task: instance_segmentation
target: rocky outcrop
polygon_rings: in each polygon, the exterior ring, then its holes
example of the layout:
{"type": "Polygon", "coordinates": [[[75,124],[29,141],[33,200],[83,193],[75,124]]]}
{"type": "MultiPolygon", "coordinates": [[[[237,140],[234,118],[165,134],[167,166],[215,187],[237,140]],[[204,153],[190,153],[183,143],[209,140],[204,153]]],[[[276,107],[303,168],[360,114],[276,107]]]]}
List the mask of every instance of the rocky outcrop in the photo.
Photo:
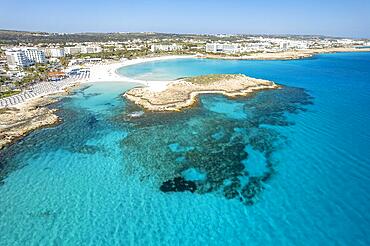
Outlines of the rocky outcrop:
{"type": "Polygon", "coordinates": [[[4,108],[0,110],[0,149],[32,131],[38,128],[53,125],[59,122],[59,117],[53,113],[57,110],[55,109],[50,109],[45,106],[55,101],[49,98],[38,98],[16,108],[4,108]]]}
{"type": "Polygon", "coordinates": [[[252,78],[241,74],[218,74],[216,75],[209,75],[180,79],[169,83],[165,89],[161,91],[153,91],[150,87],[136,88],[130,90],[124,94],[124,97],[147,110],[152,111],[178,111],[184,108],[189,107],[196,102],[196,97],[200,94],[206,94],[215,93],[222,94],[229,97],[246,96],[255,91],[280,88],[273,82],[266,80],[252,78]]]}

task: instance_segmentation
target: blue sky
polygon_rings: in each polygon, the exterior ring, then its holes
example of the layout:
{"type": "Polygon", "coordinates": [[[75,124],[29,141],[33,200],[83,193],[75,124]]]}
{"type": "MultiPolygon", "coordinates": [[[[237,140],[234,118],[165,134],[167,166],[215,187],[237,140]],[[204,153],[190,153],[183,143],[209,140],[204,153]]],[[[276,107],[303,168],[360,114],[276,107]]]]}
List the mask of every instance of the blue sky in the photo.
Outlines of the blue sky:
{"type": "Polygon", "coordinates": [[[370,0],[306,0],[302,1],[296,0],[225,0],[221,1],[215,0],[183,0],[179,1],[173,0],[138,0],[134,1],[116,0],[73,0],[48,1],[44,0],[1,0],[0,29],[8,29],[59,32],[135,32],[146,31],[180,33],[234,33],[257,34],[315,34],[352,37],[365,37],[370,38],[370,0]]]}

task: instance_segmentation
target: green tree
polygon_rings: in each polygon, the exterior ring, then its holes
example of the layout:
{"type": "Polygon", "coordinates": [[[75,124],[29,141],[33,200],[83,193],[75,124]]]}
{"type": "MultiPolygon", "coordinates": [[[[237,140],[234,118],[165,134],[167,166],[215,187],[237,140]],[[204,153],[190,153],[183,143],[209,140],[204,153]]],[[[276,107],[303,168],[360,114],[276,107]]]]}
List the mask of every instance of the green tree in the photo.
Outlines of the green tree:
{"type": "Polygon", "coordinates": [[[61,59],[60,57],[60,62],[63,67],[67,67],[69,63],[69,60],[71,60],[67,57],[62,57],[61,59]]]}

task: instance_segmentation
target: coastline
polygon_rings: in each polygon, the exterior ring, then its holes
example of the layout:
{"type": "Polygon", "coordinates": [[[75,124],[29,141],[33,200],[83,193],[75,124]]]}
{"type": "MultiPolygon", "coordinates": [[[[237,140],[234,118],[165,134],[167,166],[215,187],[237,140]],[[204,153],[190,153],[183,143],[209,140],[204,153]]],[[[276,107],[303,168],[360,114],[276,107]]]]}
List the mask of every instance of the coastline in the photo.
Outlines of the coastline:
{"type": "Polygon", "coordinates": [[[253,78],[240,74],[214,74],[180,79],[173,81],[167,86],[165,90],[159,91],[154,91],[149,87],[144,87],[134,88],[126,92],[123,96],[130,101],[140,106],[145,110],[150,111],[180,111],[185,108],[191,107],[197,100],[197,97],[202,94],[221,94],[228,97],[248,96],[255,91],[273,89],[278,89],[280,86],[271,81],[253,78]]]}
{"type": "MultiPolygon", "coordinates": [[[[0,122],[0,149],[36,129],[56,124],[60,119],[54,114],[55,110],[51,110],[47,108],[45,102],[52,100],[50,96],[60,93],[67,93],[73,87],[88,83],[99,83],[109,81],[126,82],[131,82],[141,84],[152,93],[159,93],[165,91],[171,83],[177,81],[145,81],[131,78],[120,75],[117,71],[119,68],[143,63],[147,62],[174,59],[199,58],[210,58],[210,57],[191,55],[184,55],[180,56],[164,56],[147,58],[140,58],[107,64],[92,65],[88,67],[91,69],[91,76],[83,80],[71,81],[57,90],[30,98],[23,102],[11,107],[0,108],[1,117],[7,121],[0,122]],[[29,124],[24,124],[22,128],[16,128],[23,124],[16,124],[19,118],[29,122],[29,124]],[[12,120],[3,117],[4,112],[11,112],[12,120]],[[40,120],[31,121],[36,117],[40,120]],[[42,113],[46,118],[42,118],[42,113]]],[[[341,48],[339,49],[324,49],[294,52],[294,56],[290,55],[287,59],[286,53],[261,53],[257,56],[251,56],[238,58],[224,56],[216,58],[218,59],[256,60],[286,60],[307,58],[317,54],[343,52],[370,52],[370,48],[363,49],[349,48],[341,48]],[[274,54],[272,58],[268,56],[274,54]]],[[[243,96],[252,92],[254,88],[250,88],[250,90],[242,92],[228,92],[223,89],[201,90],[190,92],[186,100],[179,104],[179,108],[183,108],[188,107],[196,101],[196,97],[200,94],[211,93],[218,93],[230,97],[243,96]]],[[[175,107],[175,109],[170,107],[170,110],[180,110],[175,107]]],[[[138,98],[131,97],[132,102],[138,98]]],[[[148,105],[147,109],[152,110],[148,105]]]]}
{"type": "MultiPolygon", "coordinates": [[[[33,131],[40,128],[52,126],[60,122],[59,116],[53,114],[58,110],[54,109],[50,109],[46,106],[57,101],[53,96],[67,94],[75,87],[88,83],[96,83],[109,81],[128,82],[140,83],[146,85],[150,84],[143,81],[133,79],[119,75],[116,71],[118,68],[150,61],[155,61],[167,59],[174,59],[189,58],[193,56],[167,56],[165,57],[143,58],[108,64],[100,65],[94,65],[90,67],[93,76],[82,80],[68,81],[68,83],[46,93],[42,93],[10,107],[0,107],[0,150],[9,145],[33,131]]],[[[159,88],[164,86],[171,81],[163,83],[157,83],[158,81],[152,84],[153,88],[159,88]]]]}
{"type": "Polygon", "coordinates": [[[80,84],[93,83],[98,83],[110,81],[111,82],[127,82],[138,83],[151,88],[154,91],[163,91],[169,83],[173,82],[172,80],[166,81],[145,81],[124,76],[118,73],[118,69],[129,66],[149,62],[166,60],[179,59],[199,58],[200,59],[214,59],[237,60],[292,60],[308,58],[318,54],[349,52],[370,52],[370,48],[359,49],[357,48],[327,48],[325,49],[313,49],[290,51],[271,53],[257,53],[246,56],[236,57],[237,56],[219,55],[171,55],[155,57],[146,57],[104,64],[99,64],[87,66],[90,70],[90,77],[82,80],[78,80],[70,82],[57,90],[35,96],[35,97],[27,99],[26,101],[13,106],[15,107],[19,107],[35,99],[42,97],[64,92],[68,90],[72,87],[79,86],[80,84]]]}
{"type": "Polygon", "coordinates": [[[150,88],[155,91],[159,91],[164,90],[169,83],[173,82],[173,80],[163,81],[158,80],[154,81],[136,79],[121,75],[117,70],[123,67],[149,62],[176,59],[187,59],[191,58],[202,59],[214,59],[237,60],[294,60],[308,58],[320,54],[347,52],[370,52],[370,48],[363,49],[351,48],[327,48],[325,49],[314,49],[290,51],[273,53],[258,53],[245,56],[237,57],[225,55],[178,55],[176,56],[172,55],[155,57],[146,57],[107,64],[94,65],[90,66],[91,72],[90,78],[85,83],[94,83],[110,81],[139,83],[150,88]]]}
{"type": "Polygon", "coordinates": [[[53,91],[53,92],[41,94],[13,106],[15,108],[20,108],[29,106],[31,103],[31,105],[35,104],[38,100],[42,99],[47,100],[52,98],[50,97],[58,96],[62,96],[65,94],[69,94],[73,88],[79,87],[79,86],[84,83],[81,81],[76,81],[68,85],[64,86],[58,90],[53,91]]]}
{"type": "Polygon", "coordinates": [[[181,55],[175,56],[169,55],[171,56],[148,57],[138,58],[131,60],[127,60],[118,62],[114,62],[107,64],[103,64],[93,65],[89,67],[91,71],[90,77],[86,83],[103,82],[110,81],[131,82],[147,84],[145,81],[139,80],[124,76],[119,74],[117,70],[123,67],[149,62],[165,60],[197,58],[197,55],[181,55]]]}
{"type": "Polygon", "coordinates": [[[319,54],[336,53],[359,52],[370,52],[370,48],[365,48],[361,49],[357,48],[326,48],[322,49],[311,49],[297,50],[277,52],[269,52],[263,53],[261,52],[257,53],[253,53],[249,55],[239,56],[241,57],[221,54],[222,55],[214,54],[210,54],[202,56],[202,58],[213,59],[239,60],[297,60],[312,57],[319,54]]]}
{"type": "Polygon", "coordinates": [[[50,109],[46,106],[56,102],[58,100],[48,97],[40,97],[24,103],[16,107],[4,108],[0,110],[0,150],[6,146],[11,144],[28,134],[34,130],[44,127],[51,126],[59,123],[60,121],[59,117],[54,113],[58,110],[54,109],[50,109]]]}

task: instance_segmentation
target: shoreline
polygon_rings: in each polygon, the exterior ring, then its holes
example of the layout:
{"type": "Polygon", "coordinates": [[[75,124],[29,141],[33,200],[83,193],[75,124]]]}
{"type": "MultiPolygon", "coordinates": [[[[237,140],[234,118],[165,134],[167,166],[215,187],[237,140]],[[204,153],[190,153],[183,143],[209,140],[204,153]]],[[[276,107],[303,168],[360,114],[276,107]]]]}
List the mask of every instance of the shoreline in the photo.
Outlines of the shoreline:
{"type": "Polygon", "coordinates": [[[174,56],[172,55],[168,55],[170,56],[149,57],[137,58],[132,60],[128,60],[116,62],[113,62],[109,64],[103,64],[93,65],[89,67],[91,71],[90,77],[86,83],[107,82],[107,81],[112,82],[116,81],[123,82],[145,83],[145,81],[131,78],[123,75],[119,74],[117,70],[123,67],[125,67],[139,64],[149,62],[167,60],[182,59],[197,58],[197,55],[178,55],[174,56]]]}
{"type": "Polygon", "coordinates": [[[201,57],[203,58],[210,59],[238,60],[257,60],[261,61],[266,60],[298,60],[312,57],[316,55],[322,54],[337,53],[362,52],[370,52],[370,48],[362,48],[362,49],[351,47],[352,48],[347,48],[341,47],[343,48],[335,48],[313,49],[296,50],[286,51],[274,52],[270,52],[262,53],[264,52],[252,53],[250,55],[238,56],[233,56],[221,54],[222,55],[216,54],[207,54],[201,57]]]}
{"type": "MultiPolygon", "coordinates": [[[[208,57],[193,55],[184,55],[180,56],[165,56],[140,58],[107,64],[94,65],[90,66],[91,72],[91,77],[80,80],[70,81],[64,85],[60,86],[58,90],[52,91],[26,99],[25,101],[10,107],[0,107],[0,114],[3,122],[0,122],[0,149],[1,149],[34,130],[56,124],[60,119],[54,114],[55,110],[44,107],[49,104],[44,102],[56,100],[51,97],[54,95],[67,93],[74,87],[89,83],[115,82],[132,83],[142,84],[145,87],[134,87],[139,89],[144,88],[148,90],[152,93],[159,93],[165,91],[171,84],[184,80],[156,81],[145,81],[131,78],[118,74],[117,69],[124,67],[148,62],[175,59],[197,58],[201,59],[205,58],[209,59],[208,57]],[[30,124],[25,124],[23,128],[16,128],[20,126],[15,123],[22,119],[30,124]],[[6,112],[11,112],[12,121],[9,118],[6,112]],[[39,120],[32,121],[36,116],[39,120]]],[[[253,87],[246,91],[240,91],[228,92],[224,89],[200,90],[190,92],[186,100],[180,104],[180,108],[184,108],[195,103],[199,94],[219,93],[229,97],[244,96],[253,92],[253,87]]],[[[306,52],[307,57],[300,57],[295,59],[300,59],[310,57],[318,54],[344,52],[370,52],[370,48],[364,49],[346,48],[342,49],[327,49],[313,50],[308,53],[306,52]]],[[[262,58],[261,56],[245,59],[223,56],[216,59],[258,60],[268,60],[266,56],[262,58]]],[[[281,59],[281,53],[273,58],[276,60],[281,59]]],[[[174,109],[170,107],[170,110],[178,111],[178,109],[174,109]]],[[[134,101],[138,99],[130,98],[134,101]]],[[[289,59],[293,59],[291,56],[289,59]]]]}
{"type": "Polygon", "coordinates": [[[175,80],[170,83],[165,90],[159,91],[154,91],[149,87],[144,87],[134,88],[124,93],[123,97],[124,97],[130,101],[148,111],[180,111],[191,106],[196,102],[199,95],[204,94],[221,94],[228,97],[248,96],[255,91],[273,89],[278,89],[280,86],[271,81],[249,77],[241,74],[215,74],[209,75],[199,76],[175,80]]]}
{"type": "Polygon", "coordinates": [[[325,49],[313,49],[290,51],[271,53],[258,53],[247,56],[236,57],[223,54],[223,55],[171,55],[155,57],[145,57],[107,64],[94,65],[90,66],[91,72],[90,78],[85,83],[115,82],[127,82],[138,83],[148,87],[155,91],[161,91],[165,89],[168,84],[175,80],[146,80],[136,79],[119,74],[118,69],[125,67],[149,62],[179,59],[188,59],[192,58],[197,59],[210,59],[233,60],[296,60],[308,58],[321,54],[336,53],[363,52],[370,52],[370,48],[361,49],[355,48],[327,48],[325,49]]]}
{"type": "MultiPolygon", "coordinates": [[[[357,48],[328,48],[324,49],[311,49],[295,51],[290,51],[271,53],[258,53],[240,57],[230,56],[224,54],[220,55],[215,54],[201,55],[172,55],[153,57],[145,57],[105,64],[87,65],[90,70],[90,77],[82,80],[73,81],[63,86],[58,90],[52,91],[32,97],[21,103],[11,106],[17,108],[32,101],[32,100],[68,91],[69,89],[83,84],[90,83],[115,82],[128,82],[141,84],[150,88],[154,91],[160,91],[165,90],[168,84],[175,80],[170,80],[166,81],[160,80],[146,81],[132,78],[119,74],[117,70],[123,67],[140,64],[148,62],[178,59],[187,59],[191,58],[200,59],[210,59],[233,60],[298,60],[312,57],[319,54],[336,53],[359,52],[370,52],[370,48],[359,49],[357,48]]],[[[0,106],[0,109],[7,107],[0,106]]]]}
{"type": "Polygon", "coordinates": [[[49,105],[53,103],[57,102],[57,100],[49,97],[39,97],[17,107],[4,108],[0,110],[0,150],[7,146],[9,146],[33,131],[40,128],[52,126],[58,124],[61,120],[55,113],[58,109],[51,109],[47,107],[49,105]]]}
{"type": "MultiPolygon", "coordinates": [[[[61,120],[55,113],[57,109],[50,109],[46,106],[59,101],[52,96],[62,96],[69,93],[73,88],[89,83],[94,83],[116,81],[127,83],[128,82],[140,83],[145,85],[144,81],[135,80],[127,77],[121,76],[115,71],[119,68],[126,66],[133,65],[149,61],[154,61],[166,59],[175,59],[188,58],[192,56],[165,56],[167,57],[144,58],[126,61],[117,63],[100,65],[95,65],[95,69],[91,69],[94,73],[95,77],[86,78],[81,80],[70,80],[64,81],[66,84],[49,91],[46,93],[41,93],[34,96],[14,105],[5,107],[0,107],[0,151],[4,148],[14,143],[18,140],[24,137],[33,131],[40,128],[49,127],[58,124],[61,120]],[[112,67],[114,70],[112,73],[112,67]]],[[[162,83],[156,83],[157,85],[162,83]]]]}
{"type": "Polygon", "coordinates": [[[171,55],[169,56],[149,57],[139,58],[131,60],[127,60],[119,62],[115,62],[110,64],[97,65],[93,65],[89,68],[91,72],[90,77],[86,83],[97,83],[112,82],[137,83],[150,88],[154,91],[161,91],[165,89],[169,83],[173,82],[173,80],[145,80],[147,81],[132,78],[119,74],[118,69],[125,67],[144,63],[149,62],[169,60],[182,59],[199,58],[195,55],[183,55],[173,56],[171,55]]]}

